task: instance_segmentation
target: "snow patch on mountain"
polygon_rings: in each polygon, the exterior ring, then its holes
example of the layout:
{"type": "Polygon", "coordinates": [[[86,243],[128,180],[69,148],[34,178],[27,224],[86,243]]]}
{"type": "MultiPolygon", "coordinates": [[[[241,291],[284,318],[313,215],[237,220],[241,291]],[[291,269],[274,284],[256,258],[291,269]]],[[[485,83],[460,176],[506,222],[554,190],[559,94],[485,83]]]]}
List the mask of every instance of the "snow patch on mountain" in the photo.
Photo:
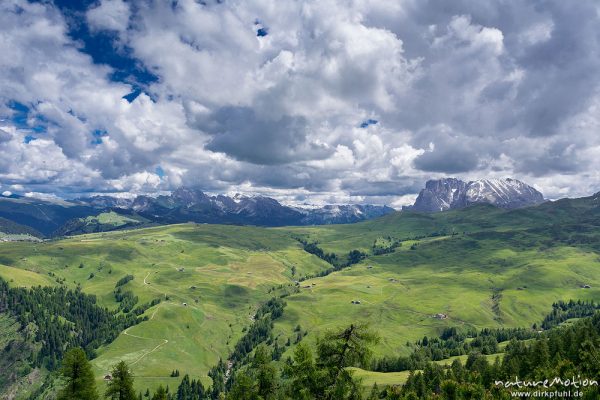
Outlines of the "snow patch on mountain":
{"type": "Polygon", "coordinates": [[[130,209],[147,218],[163,223],[171,223],[192,221],[197,222],[245,224],[268,226],[297,225],[314,225],[356,222],[385,215],[396,210],[386,206],[362,205],[344,205],[306,206],[302,207],[285,205],[272,198],[260,195],[252,196],[237,194],[229,196],[220,194],[214,195],[205,193],[197,189],[182,187],[167,195],[162,195],[155,197],[141,195],[132,200],[128,199],[117,199],[106,196],[80,200],[100,208],[123,208],[130,209]]]}
{"type": "Polygon", "coordinates": [[[427,212],[437,212],[466,207],[470,205],[484,203],[507,209],[516,208],[539,204],[544,201],[543,195],[534,188],[518,180],[509,178],[503,179],[485,179],[467,182],[454,178],[445,178],[437,180],[431,180],[426,183],[426,187],[420,192],[413,206],[405,208],[416,211],[427,212]]]}

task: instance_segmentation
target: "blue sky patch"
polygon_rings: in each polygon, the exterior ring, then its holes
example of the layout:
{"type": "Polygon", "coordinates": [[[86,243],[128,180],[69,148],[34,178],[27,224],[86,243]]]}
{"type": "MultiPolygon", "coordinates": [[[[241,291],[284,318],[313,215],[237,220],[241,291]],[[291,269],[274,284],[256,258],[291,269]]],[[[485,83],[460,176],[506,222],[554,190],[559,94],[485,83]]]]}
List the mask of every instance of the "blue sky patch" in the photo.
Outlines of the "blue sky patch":
{"type": "Polygon", "coordinates": [[[28,144],[33,141],[38,139],[37,138],[31,135],[26,135],[24,138],[23,143],[28,144]]]}
{"type": "Polygon", "coordinates": [[[92,132],[93,139],[91,140],[91,144],[95,145],[99,145],[103,143],[103,137],[108,136],[108,131],[104,130],[97,129],[93,131],[92,132]]]}
{"type": "Polygon", "coordinates": [[[22,103],[15,101],[11,101],[6,104],[12,111],[12,115],[7,119],[17,128],[23,130],[28,130],[39,134],[47,132],[47,127],[51,122],[44,116],[36,113],[34,109],[22,103]]]}
{"type": "Polygon", "coordinates": [[[131,103],[142,93],[142,90],[140,89],[135,89],[130,93],[122,97],[122,98],[127,100],[130,104],[131,103]]]}
{"type": "Polygon", "coordinates": [[[29,129],[28,123],[29,107],[21,103],[14,101],[10,101],[7,105],[13,112],[10,118],[10,120],[17,128],[22,129],[29,129]]]}
{"type": "Polygon", "coordinates": [[[374,125],[378,123],[378,120],[372,119],[368,119],[364,121],[360,124],[361,129],[362,128],[366,128],[371,125],[374,125]]]}
{"type": "MultiPolygon", "coordinates": [[[[146,68],[141,61],[133,56],[133,50],[127,46],[121,46],[118,51],[114,43],[118,40],[117,32],[101,31],[91,31],[86,23],[85,13],[89,8],[97,3],[95,0],[54,0],[54,3],[64,16],[68,26],[68,35],[83,45],[78,50],[89,55],[95,64],[105,64],[115,69],[109,77],[112,81],[144,86],[157,81],[158,77],[146,68]]],[[[37,2],[46,2],[38,0],[37,2]]]]}

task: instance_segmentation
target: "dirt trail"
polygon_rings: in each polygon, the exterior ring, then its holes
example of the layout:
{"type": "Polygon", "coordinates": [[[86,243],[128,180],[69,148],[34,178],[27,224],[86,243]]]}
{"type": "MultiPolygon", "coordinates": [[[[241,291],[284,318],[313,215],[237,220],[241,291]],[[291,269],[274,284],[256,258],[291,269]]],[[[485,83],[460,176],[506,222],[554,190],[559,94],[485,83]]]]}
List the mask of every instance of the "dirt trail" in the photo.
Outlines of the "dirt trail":
{"type": "MultiPolygon", "coordinates": [[[[161,347],[165,345],[169,342],[167,339],[160,339],[143,337],[132,334],[128,332],[131,327],[124,330],[123,333],[125,335],[136,338],[146,340],[163,340],[163,343],[160,344],[156,346],[151,350],[146,352],[137,359],[128,365],[133,365],[137,363],[150,354],[156,351],[161,347]]],[[[154,311],[149,319],[150,321],[154,318],[158,311],[160,307],[160,304],[154,311]]]]}
{"type": "Polygon", "coordinates": [[[143,282],[145,285],[149,285],[148,281],[147,283],[147,278],[150,276],[151,272],[148,272],[148,273],[144,279],[143,282]]]}

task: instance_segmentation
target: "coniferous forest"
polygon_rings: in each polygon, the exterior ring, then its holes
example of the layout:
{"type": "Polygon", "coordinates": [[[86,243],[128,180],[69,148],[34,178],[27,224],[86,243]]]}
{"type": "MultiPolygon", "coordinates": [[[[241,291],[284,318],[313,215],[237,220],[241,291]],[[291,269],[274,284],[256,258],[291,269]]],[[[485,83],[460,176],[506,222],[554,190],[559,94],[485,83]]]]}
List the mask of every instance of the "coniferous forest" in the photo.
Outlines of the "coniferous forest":
{"type": "Polygon", "coordinates": [[[213,383],[209,388],[183,371],[173,370],[172,377],[183,375],[177,388],[160,387],[153,392],[135,393],[133,386],[135,378],[124,361],[115,365],[105,393],[99,393],[89,364],[98,346],[111,342],[123,329],[141,321],[132,314],[106,310],[98,306],[94,297],[60,287],[12,288],[0,280],[0,311],[14,316],[37,349],[31,351],[31,365],[44,367],[61,377],[62,384],[57,399],[96,399],[205,400],[230,399],[234,400],[325,399],[371,400],[378,399],[439,399],[450,400],[473,399],[511,399],[516,391],[534,393],[539,387],[516,388],[511,382],[522,381],[540,382],[549,378],[571,379],[579,386],[556,386],[556,390],[578,390],[584,399],[598,399],[598,386],[587,381],[597,379],[600,373],[600,315],[594,302],[557,302],[542,324],[548,330],[526,329],[504,329],[463,332],[455,328],[445,329],[440,337],[422,339],[415,343],[413,353],[406,358],[373,358],[372,348],[379,339],[377,332],[365,325],[355,324],[320,335],[314,346],[299,341],[291,356],[283,358],[272,336],[272,323],[285,313],[285,299],[275,297],[265,303],[257,310],[253,323],[235,346],[228,362],[220,361],[209,373],[213,383]],[[384,372],[410,370],[406,384],[378,388],[376,384],[366,393],[351,367],[358,367],[384,372]],[[447,366],[434,361],[467,354],[466,362],[457,359],[447,366]],[[567,315],[580,318],[571,324],[559,325],[567,315]],[[501,356],[490,357],[498,352],[498,342],[508,342],[501,356]]]}
{"type": "MultiPolygon", "coordinates": [[[[223,399],[240,400],[328,399],[369,400],[383,399],[398,400],[436,399],[443,400],[482,399],[512,399],[515,392],[530,393],[538,391],[538,387],[517,388],[509,382],[524,381],[541,382],[548,377],[572,380],[571,385],[555,386],[558,391],[577,391],[583,399],[599,399],[600,392],[595,381],[600,373],[600,312],[591,317],[586,317],[571,325],[554,329],[534,339],[525,341],[513,337],[507,347],[503,357],[490,360],[478,351],[471,352],[465,363],[457,360],[445,367],[428,361],[417,371],[411,371],[405,385],[380,388],[374,384],[369,393],[365,393],[349,367],[371,365],[371,347],[379,338],[367,326],[355,325],[323,335],[313,348],[301,342],[295,349],[292,356],[278,363],[273,359],[273,349],[261,342],[232,375],[212,375],[215,381],[223,379],[222,384],[207,388],[199,381],[184,375],[178,387],[172,391],[161,386],[154,393],[134,394],[133,389],[133,376],[123,361],[114,367],[105,397],[109,399],[194,400],[223,399]]],[[[58,399],[98,399],[98,394],[84,351],[76,348],[66,352],[60,372],[66,383],[58,399]]]]}
{"type": "Polygon", "coordinates": [[[11,288],[6,281],[0,279],[0,313],[7,312],[18,320],[22,329],[27,335],[26,339],[40,346],[39,350],[32,357],[31,361],[33,366],[42,366],[50,370],[55,370],[58,366],[68,348],[79,347],[83,348],[87,357],[94,357],[96,347],[111,342],[126,328],[139,322],[143,319],[135,315],[118,313],[108,310],[97,305],[95,296],[85,294],[78,290],[68,289],[62,286],[56,287],[35,287],[30,289],[18,288],[11,288]]]}

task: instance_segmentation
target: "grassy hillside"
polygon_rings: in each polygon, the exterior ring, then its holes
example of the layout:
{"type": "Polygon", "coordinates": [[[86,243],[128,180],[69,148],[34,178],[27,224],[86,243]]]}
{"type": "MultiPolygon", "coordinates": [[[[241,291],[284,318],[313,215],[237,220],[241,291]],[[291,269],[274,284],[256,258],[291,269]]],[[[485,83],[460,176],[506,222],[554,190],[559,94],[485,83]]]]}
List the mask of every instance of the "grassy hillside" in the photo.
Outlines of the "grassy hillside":
{"type": "Polygon", "coordinates": [[[599,202],[597,197],[542,204],[532,208],[508,211],[484,206],[437,214],[399,213],[356,225],[307,228],[288,228],[289,232],[317,242],[325,251],[341,254],[355,248],[372,254],[360,264],[328,276],[307,281],[311,288],[289,298],[286,312],[279,325],[283,332],[298,324],[309,331],[339,324],[347,324],[357,320],[368,320],[383,333],[377,353],[403,352],[406,341],[428,335],[439,334],[444,327],[456,325],[475,328],[528,326],[543,319],[553,301],[571,299],[600,299],[600,285],[598,247],[600,241],[599,202]],[[373,256],[373,246],[384,238],[393,238],[402,242],[393,253],[373,256]],[[438,313],[448,314],[448,319],[431,318],[438,313]],[[352,300],[359,300],[361,304],[352,304],[352,300]]]}
{"type": "MultiPolygon", "coordinates": [[[[93,364],[99,381],[113,364],[122,359],[129,363],[136,377],[136,389],[154,388],[160,383],[175,387],[181,379],[168,377],[174,368],[209,383],[208,368],[227,356],[250,323],[259,304],[271,297],[273,287],[294,288],[294,281],[330,268],[329,264],[304,250],[297,238],[316,243],[326,251],[343,255],[356,248],[369,255],[360,263],[328,275],[300,282],[300,292],[287,297],[284,315],[275,322],[276,340],[280,346],[298,341],[297,325],[306,335],[303,340],[313,341],[325,329],[365,320],[381,334],[381,341],[375,349],[376,356],[409,353],[406,345],[426,336],[436,336],[446,327],[528,327],[544,318],[554,301],[573,299],[600,299],[599,214],[597,197],[544,204],[533,208],[509,211],[483,206],[432,215],[409,213],[397,213],[361,224],[292,228],[265,228],[188,224],[86,235],[41,243],[0,243],[0,275],[15,285],[62,283],[96,295],[100,304],[117,310],[114,292],[116,283],[128,274],[134,277],[121,287],[137,296],[139,305],[159,298],[164,301],[144,312],[149,320],[124,331],[112,344],[100,349],[93,364]],[[373,249],[391,247],[388,253],[376,255],[373,249]],[[447,314],[447,319],[433,318],[437,313],[447,314]]],[[[401,379],[403,374],[383,376],[365,371],[365,380],[389,383],[401,379]]]]}
{"type": "Polygon", "coordinates": [[[283,232],[256,228],[186,224],[176,226],[78,236],[70,239],[35,244],[7,243],[2,245],[0,274],[15,286],[29,280],[41,283],[51,277],[72,287],[80,286],[85,292],[97,295],[99,303],[110,308],[118,308],[113,291],[118,280],[129,274],[135,278],[122,287],[139,297],[138,305],[159,298],[164,301],[146,312],[149,320],[126,331],[109,346],[100,350],[94,366],[99,379],[119,360],[123,359],[131,363],[139,390],[162,383],[176,385],[178,379],[168,377],[172,370],[177,369],[205,379],[208,368],[227,355],[251,319],[259,303],[271,297],[267,292],[275,285],[292,283],[292,265],[299,274],[315,273],[328,267],[323,261],[303,251],[298,243],[283,232]]]}
{"type": "Polygon", "coordinates": [[[71,219],[85,217],[97,213],[97,210],[91,207],[63,202],[49,202],[32,198],[10,198],[2,197],[0,200],[0,218],[12,221],[18,221],[18,223],[37,231],[46,236],[50,236],[58,228],[71,219]]]}
{"type": "Polygon", "coordinates": [[[53,233],[56,236],[63,236],[76,235],[109,231],[128,228],[139,227],[143,225],[149,225],[150,221],[140,216],[134,215],[129,216],[117,213],[113,211],[101,213],[97,215],[74,219],[68,222],[53,233]]]}
{"type": "Polygon", "coordinates": [[[34,229],[27,226],[21,225],[7,219],[0,217],[0,240],[4,237],[11,236],[36,237],[42,237],[43,235],[39,232],[34,229]]]}

